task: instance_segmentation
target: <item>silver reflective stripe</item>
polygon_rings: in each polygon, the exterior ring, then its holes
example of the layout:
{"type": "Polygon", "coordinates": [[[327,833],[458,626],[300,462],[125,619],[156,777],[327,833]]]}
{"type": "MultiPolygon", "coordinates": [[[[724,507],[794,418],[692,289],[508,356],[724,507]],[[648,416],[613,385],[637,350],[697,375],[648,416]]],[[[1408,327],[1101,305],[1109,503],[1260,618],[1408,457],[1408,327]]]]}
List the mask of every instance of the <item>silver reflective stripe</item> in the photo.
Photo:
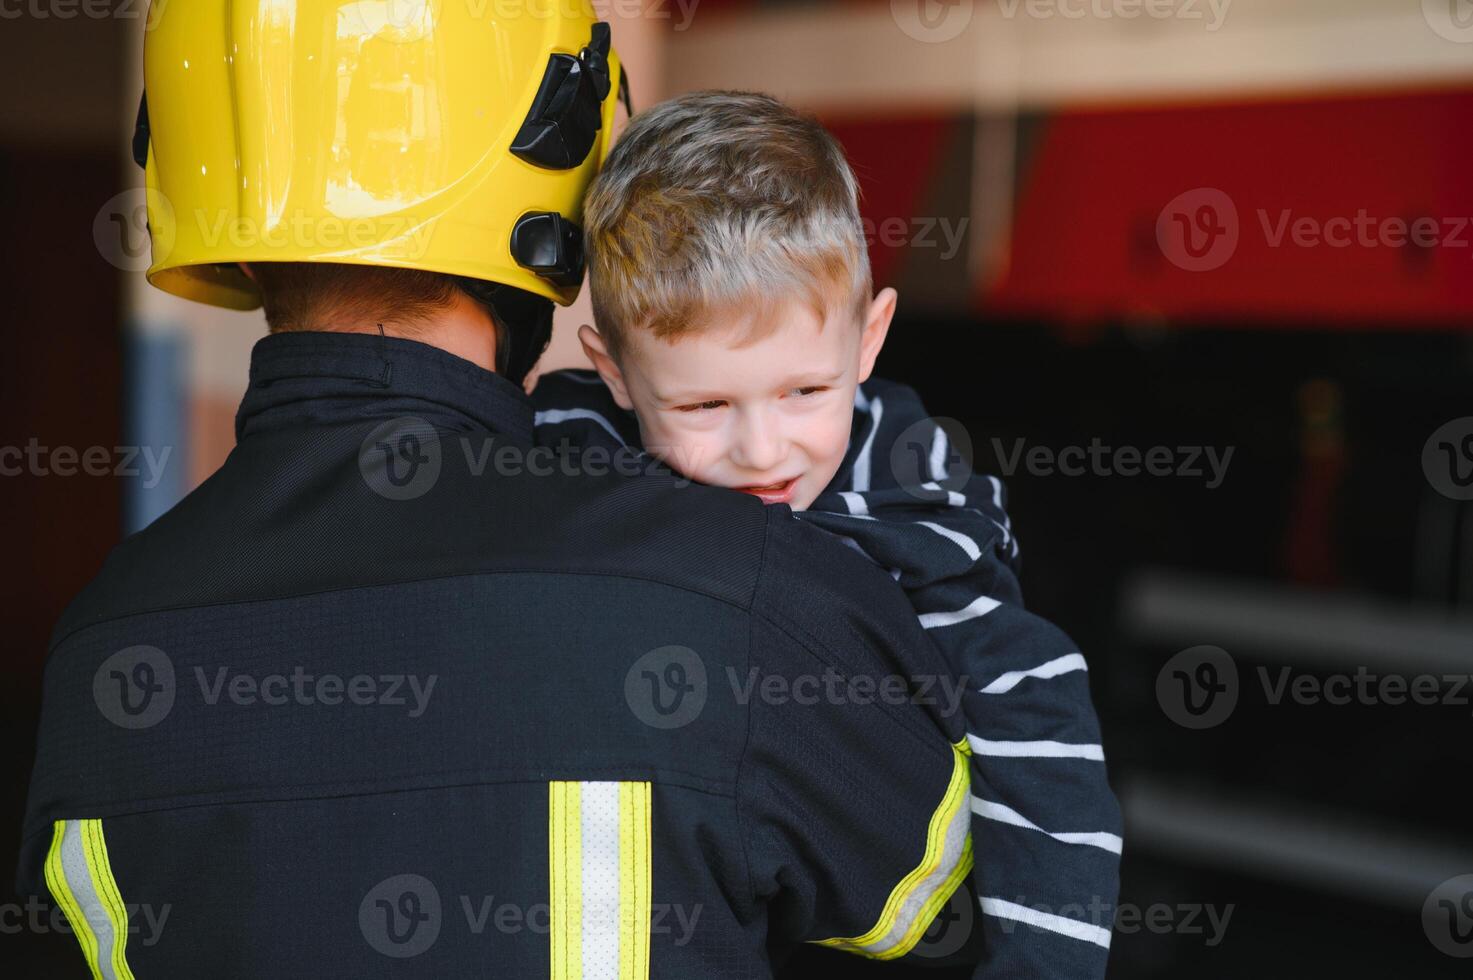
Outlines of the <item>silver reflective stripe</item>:
{"type": "Polygon", "coordinates": [[[963,807],[952,816],[945,830],[941,859],[933,871],[915,884],[913,890],[906,896],[892,928],[885,936],[866,946],[866,952],[873,956],[882,956],[904,942],[922,914],[925,907],[949,881],[955,885],[955,873],[964,859],[969,839],[971,816],[968,808],[963,807]]]}
{"type": "Polygon", "coordinates": [[[619,786],[618,782],[599,781],[581,783],[582,909],[582,980],[618,980],[620,957],[619,953],[620,865],[619,786]]]}

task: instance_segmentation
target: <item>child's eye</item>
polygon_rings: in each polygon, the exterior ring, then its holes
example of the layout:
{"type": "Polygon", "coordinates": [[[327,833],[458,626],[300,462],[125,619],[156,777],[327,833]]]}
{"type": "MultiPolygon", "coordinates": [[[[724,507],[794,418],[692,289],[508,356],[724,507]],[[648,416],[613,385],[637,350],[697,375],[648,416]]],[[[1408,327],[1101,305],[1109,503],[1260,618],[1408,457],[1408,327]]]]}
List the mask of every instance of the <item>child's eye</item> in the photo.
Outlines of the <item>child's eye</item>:
{"type": "Polygon", "coordinates": [[[807,386],[794,389],[794,393],[801,397],[810,395],[827,390],[827,386],[807,386]]]}
{"type": "Polygon", "coordinates": [[[713,410],[722,406],[725,404],[724,400],[712,400],[688,405],[677,406],[677,411],[686,412],[693,412],[713,410]]]}

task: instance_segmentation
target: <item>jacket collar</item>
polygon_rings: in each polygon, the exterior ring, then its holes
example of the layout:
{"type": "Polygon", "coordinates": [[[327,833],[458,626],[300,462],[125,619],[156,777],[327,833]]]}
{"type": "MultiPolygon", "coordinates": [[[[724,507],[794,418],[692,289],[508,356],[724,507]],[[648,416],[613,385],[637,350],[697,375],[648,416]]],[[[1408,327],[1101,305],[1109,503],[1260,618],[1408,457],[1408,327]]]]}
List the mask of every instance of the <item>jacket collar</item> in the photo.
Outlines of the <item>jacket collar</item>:
{"type": "Polygon", "coordinates": [[[452,431],[487,430],[529,443],[533,440],[534,410],[521,387],[468,361],[425,343],[370,334],[326,332],[292,332],[270,335],[257,342],[252,351],[249,386],[236,416],[237,441],[253,433],[276,429],[413,416],[452,431]]]}

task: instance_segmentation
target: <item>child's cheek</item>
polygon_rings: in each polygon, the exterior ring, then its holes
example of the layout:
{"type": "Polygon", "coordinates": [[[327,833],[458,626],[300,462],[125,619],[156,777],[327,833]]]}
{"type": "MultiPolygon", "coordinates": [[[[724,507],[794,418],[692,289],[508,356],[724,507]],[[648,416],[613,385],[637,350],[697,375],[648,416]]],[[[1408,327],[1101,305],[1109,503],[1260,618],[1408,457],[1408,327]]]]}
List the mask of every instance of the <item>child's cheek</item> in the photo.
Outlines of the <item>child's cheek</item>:
{"type": "Polygon", "coordinates": [[[823,420],[816,420],[807,440],[806,448],[810,466],[808,476],[815,497],[830,482],[842,463],[848,448],[848,441],[851,429],[852,413],[846,412],[827,415],[823,420]]]}
{"type": "Polygon", "coordinates": [[[821,445],[823,450],[819,456],[826,464],[831,462],[835,471],[847,451],[852,427],[852,410],[847,406],[842,406],[842,410],[834,412],[827,417],[821,445]]]}
{"type": "Polygon", "coordinates": [[[716,447],[712,444],[714,435],[666,430],[653,434],[655,438],[646,440],[646,446],[673,469],[681,475],[699,482],[712,482],[708,477],[707,472],[718,458],[716,447]]]}

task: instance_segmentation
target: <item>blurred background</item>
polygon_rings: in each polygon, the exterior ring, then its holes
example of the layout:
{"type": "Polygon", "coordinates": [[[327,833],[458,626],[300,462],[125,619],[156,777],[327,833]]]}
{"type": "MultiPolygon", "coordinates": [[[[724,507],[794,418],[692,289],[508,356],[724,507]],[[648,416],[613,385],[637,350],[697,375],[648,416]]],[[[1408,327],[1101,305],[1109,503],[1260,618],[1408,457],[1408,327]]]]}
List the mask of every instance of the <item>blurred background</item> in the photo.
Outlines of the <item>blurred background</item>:
{"type": "MultiPolygon", "coordinates": [[[[1069,630],[1089,659],[1112,777],[1126,813],[1126,851],[1110,977],[1467,977],[1473,944],[1469,745],[1473,710],[1473,9],[1470,0],[610,0],[600,5],[631,74],[635,108],[700,87],[762,89],[815,112],[843,141],[860,176],[876,281],[900,289],[900,313],[878,370],[920,389],[932,411],[966,427],[976,467],[1003,477],[1023,552],[1027,604],[1069,630]]],[[[0,838],[18,841],[47,635],[61,611],[120,537],[147,524],[217,467],[233,445],[233,418],[262,319],[184,303],[148,287],[141,175],[127,151],[139,97],[144,0],[0,0],[0,243],[5,345],[0,350],[0,501],[10,559],[3,563],[8,682],[0,685],[0,838]]],[[[0,960],[9,976],[85,976],[72,937],[36,925],[5,875],[0,890],[0,960]]],[[[817,950],[789,965],[786,975],[907,976],[908,968],[842,960],[817,950]]],[[[581,362],[571,331],[590,318],[585,301],[561,314],[549,368],[581,362]]]]}

